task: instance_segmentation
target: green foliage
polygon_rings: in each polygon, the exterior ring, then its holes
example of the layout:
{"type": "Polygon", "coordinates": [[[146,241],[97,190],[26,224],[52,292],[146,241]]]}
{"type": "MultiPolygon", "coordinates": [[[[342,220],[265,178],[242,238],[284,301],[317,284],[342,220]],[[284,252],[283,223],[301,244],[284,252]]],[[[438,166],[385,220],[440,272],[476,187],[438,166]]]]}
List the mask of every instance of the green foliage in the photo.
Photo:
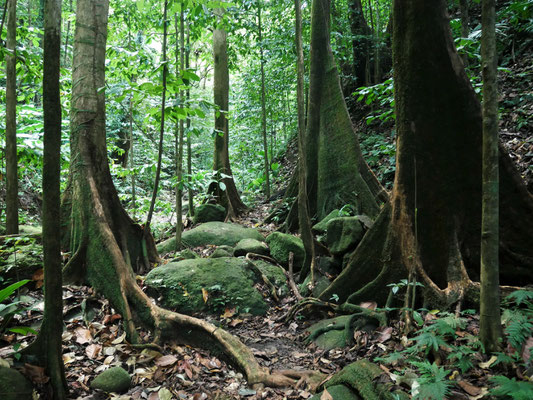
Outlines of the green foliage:
{"type": "Polygon", "coordinates": [[[413,389],[414,394],[413,399],[428,400],[443,400],[449,393],[452,382],[446,379],[446,377],[450,372],[434,363],[430,363],[427,361],[420,362],[414,361],[409,362],[418,369],[420,376],[417,381],[419,385],[416,389],[413,389]]]}
{"type": "Polygon", "coordinates": [[[12,284],[0,291],[0,334],[4,333],[4,331],[25,335],[29,333],[37,334],[32,328],[20,326],[7,328],[7,326],[15,314],[19,314],[25,310],[25,307],[22,307],[20,300],[15,300],[6,302],[19,288],[31,281],[28,280],[22,280],[12,284]]]}
{"type": "Polygon", "coordinates": [[[395,119],[394,108],[394,90],[393,79],[391,78],[383,82],[369,87],[360,87],[354,92],[354,96],[357,96],[357,102],[364,102],[368,106],[372,106],[372,111],[366,118],[367,126],[378,120],[382,123],[395,119]],[[377,109],[373,110],[375,106],[377,109]]]}
{"type": "Polygon", "coordinates": [[[489,378],[490,382],[496,386],[490,389],[490,394],[499,398],[510,398],[514,400],[530,400],[533,396],[533,382],[518,381],[514,378],[510,379],[504,376],[496,376],[489,378]]]}

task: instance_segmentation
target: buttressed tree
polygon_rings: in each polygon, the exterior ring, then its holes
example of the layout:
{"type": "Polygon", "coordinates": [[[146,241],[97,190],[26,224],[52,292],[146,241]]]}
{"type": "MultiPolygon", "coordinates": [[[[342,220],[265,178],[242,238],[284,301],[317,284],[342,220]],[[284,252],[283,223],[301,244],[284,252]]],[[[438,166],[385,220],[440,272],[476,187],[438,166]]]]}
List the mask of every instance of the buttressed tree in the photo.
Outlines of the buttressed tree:
{"type": "Polygon", "coordinates": [[[230,165],[228,145],[229,141],[229,125],[227,115],[229,108],[229,76],[227,48],[227,33],[223,27],[222,11],[217,9],[217,25],[213,32],[214,79],[214,102],[218,109],[215,114],[215,140],[214,163],[213,169],[218,176],[217,182],[209,186],[209,190],[215,197],[218,203],[224,206],[229,217],[237,216],[247,208],[240,198],[232,174],[230,165]]]}
{"type": "Polygon", "coordinates": [[[260,366],[249,348],[228,332],[205,321],[158,307],[137,285],[132,269],[135,264],[144,262],[143,257],[155,259],[157,255],[153,242],[143,243],[143,229],[134,223],[123,209],[112,181],[107,159],[105,133],[105,94],[100,88],[104,87],[105,55],[109,1],[105,0],[77,0],[77,18],[85,23],[76,25],[73,71],[72,107],[71,114],[71,187],[62,204],[70,218],[70,248],[73,255],[66,267],[68,277],[86,281],[107,298],[115,309],[122,315],[128,339],[135,344],[139,339],[136,330],[136,323],[153,330],[155,342],[170,339],[183,343],[216,351],[227,359],[244,373],[250,384],[262,384],[274,386],[292,386],[305,374],[300,371],[277,373],[260,366]]]}
{"type": "MultiPolygon", "coordinates": [[[[346,268],[321,295],[324,300],[335,293],[342,299],[352,302],[386,296],[385,285],[409,276],[425,284],[426,300],[445,306],[461,303],[463,298],[479,302],[479,285],[470,280],[479,280],[481,216],[481,169],[482,121],[480,104],[466,74],[452,39],[445,1],[410,0],[393,2],[393,45],[397,146],[397,167],[391,202],[384,209],[351,257],[346,268]]],[[[533,236],[533,199],[526,189],[505,151],[500,151],[500,246],[501,280],[504,284],[531,282],[533,277],[533,248],[530,241],[533,236]]]]}

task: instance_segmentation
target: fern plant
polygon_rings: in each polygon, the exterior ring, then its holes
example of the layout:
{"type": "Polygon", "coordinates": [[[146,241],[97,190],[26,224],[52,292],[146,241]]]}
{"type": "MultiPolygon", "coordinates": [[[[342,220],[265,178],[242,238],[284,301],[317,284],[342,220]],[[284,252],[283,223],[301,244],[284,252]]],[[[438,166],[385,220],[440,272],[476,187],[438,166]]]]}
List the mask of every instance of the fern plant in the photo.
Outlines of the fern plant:
{"type": "Polygon", "coordinates": [[[528,400],[533,399],[533,382],[527,381],[518,381],[514,378],[510,379],[504,376],[495,376],[488,379],[496,386],[489,390],[490,394],[498,398],[510,398],[514,400],[528,400]]]}
{"type": "Polygon", "coordinates": [[[420,376],[417,381],[419,385],[413,385],[413,399],[428,400],[443,400],[449,393],[452,382],[446,379],[447,376],[450,372],[434,363],[411,361],[410,363],[418,369],[420,376]]]}

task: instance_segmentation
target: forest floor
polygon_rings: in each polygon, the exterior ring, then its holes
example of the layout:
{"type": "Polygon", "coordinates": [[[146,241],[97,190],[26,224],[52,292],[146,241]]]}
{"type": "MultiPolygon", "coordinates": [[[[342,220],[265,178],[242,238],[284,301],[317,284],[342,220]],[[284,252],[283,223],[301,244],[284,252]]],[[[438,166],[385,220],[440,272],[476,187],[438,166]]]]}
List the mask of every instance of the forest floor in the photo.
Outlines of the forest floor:
{"type": "MultiPolygon", "coordinates": [[[[243,375],[222,360],[205,351],[174,343],[166,343],[163,347],[138,348],[127,343],[122,325],[122,317],[114,312],[107,300],[97,295],[90,287],[65,286],[64,291],[65,330],[63,336],[63,354],[71,399],[146,399],[150,400],[187,399],[195,400],[208,399],[309,399],[314,393],[305,385],[279,389],[266,388],[256,389],[249,387],[243,375]],[[96,375],[111,366],[123,366],[132,375],[132,387],[125,395],[109,394],[91,389],[90,384],[96,375]]],[[[412,338],[408,339],[403,332],[403,322],[392,318],[389,325],[373,331],[355,331],[351,346],[326,351],[304,342],[307,327],[318,320],[334,316],[332,314],[298,315],[295,320],[285,321],[285,316],[297,300],[292,294],[277,303],[270,299],[267,288],[258,287],[271,306],[266,316],[254,316],[247,314],[236,314],[234,309],[226,309],[222,315],[197,315],[229,331],[250,347],[261,364],[273,370],[317,370],[330,376],[356,360],[363,358],[371,360],[396,354],[415,343],[412,338]]],[[[479,399],[488,393],[488,378],[495,372],[488,369],[487,357],[477,353],[472,356],[476,367],[462,375],[456,366],[451,366],[445,361],[448,354],[439,350],[444,364],[448,364],[450,387],[449,399],[470,400],[479,399]]],[[[14,334],[3,334],[0,343],[0,360],[10,360],[30,378],[38,390],[41,399],[51,398],[45,391],[47,379],[42,368],[17,362],[17,348],[32,342],[32,335],[26,336],[14,334]]],[[[42,317],[43,303],[42,290],[36,289],[23,291],[21,300],[30,307],[15,324],[38,327],[42,317]]],[[[469,338],[478,336],[478,315],[465,315],[463,325],[455,329],[455,342],[467,345],[469,338]]],[[[400,360],[378,363],[388,381],[404,373],[408,365],[400,360]]],[[[265,206],[259,206],[238,222],[250,226],[261,220],[269,209],[265,206]]],[[[423,325],[430,326],[437,317],[429,312],[424,315],[423,325]]],[[[150,332],[141,331],[140,336],[145,343],[151,342],[150,332]]],[[[194,249],[202,255],[210,254],[212,248],[194,249]]],[[[426,354],[425,358],[435,360],[436,355],[426,354]]],[[[533,345],[533,340],[524,351],[525,355],[533,345]]],[[[264,228],[271,230],[276,227],[271,225],[264,228]]],[[[406,385],[403,390],[410,391],[406,385]]]]}

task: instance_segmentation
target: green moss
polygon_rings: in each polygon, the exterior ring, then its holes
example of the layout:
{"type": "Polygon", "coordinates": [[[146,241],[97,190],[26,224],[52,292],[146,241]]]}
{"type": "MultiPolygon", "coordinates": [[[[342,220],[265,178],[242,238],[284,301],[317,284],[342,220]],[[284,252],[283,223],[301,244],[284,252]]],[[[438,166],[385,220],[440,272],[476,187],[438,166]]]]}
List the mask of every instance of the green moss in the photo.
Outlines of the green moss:
{"type": "Polygon", "coordinates": [[[21,373],[14,369],[4,367],[0,367],[0,398],[4,400],[32,400],[32,393],[33,389],[31,384],[21,373]]]}
{"type": "Polygon", "coordinates": [[[210,258],[233,257],[231,256],[233,256],[232,252],[230,252],[222,248],[218,248],[211,254],[210,258]]]}
{"type": "Polygon", "coordinates": [[[302,240],[295,236],[278,232],[274,232],[265,239],[270,249],[270,253],[273,258],[282,265],[287,266],[289,261],[289,253],[294,252],[294,270],[296,271],[300,270],[304,260],[305,252],[302,240]]]}
{"type": "Polygon", "coordinates": [[[281,290],[281,295],[286,296],[289,291],[287,284],[287,280],[285,274],[280,267],[271,264],[261,260],[255,260],[254,263],[259,269],[270,281],[274,285],[281,290]]]}
{"type": "Polygon", "coordinates": [[[222,205],[214,204],[203,204],[195,209],[195,214],[192,221],[196,224],[214,221],[224,221],[226,213],[226,209],[222,205]]]}
{"type": "MultiPolygon", "coordinates": [[[[360,400],[361,398],[350,389],[346,386],[342,385],[335,385],[327,388],[327,390],[333,400],[360,400]]],[[[310,400],[321,400],[324,390],[310,398],[310,400]]]]}
{"type": "Polygon", "coordinates": [[[326,233],[327,229],[327,224],[331,219],[336,218],[341,216],[340,209],[336,209],[332,211],[325,217],[319,222],[312,227],[312,229],[315,233],[322,234],[326,233]]]}
{"type": "MultiPolygon", "coordinates": [[[[263,236],[256,229],[248,228],[235,224],[219,222],[207,222],[183,233],[182,238],[182,243],[188,247],[193,247],[209,245],[214,245],[218,246],[222,245],[235,246],[241,239],[251,238],[260,241],[264,240],[263,236]]],[[[157,251],[162,254],[174,251],[175,242],[175,238],[171,238],[157,245],[157,251]]]]}
{"type": "Polygon", "coordinates": [[[131,384],[131,378],[127,371],[120,367],[113,367],[101,373],[92,381],[91,386],[94,389],[99,389],[108,392],[119,392],[117,393],[126,392],[130,388],[131,384]]]}
{"type": "Polygon", "coordinates": [[[332,218],[327,224],[327,235],[326,240],[328,247],[332,254],[337,255],[343,254],[350,250],[355,248],[362,238],[364,233],[363,227],[358,218],[359,217],[341,217],[337,218],[332,218]]]}
{"type": "Polygon", "coordinates": [[[268,246],[262,241],[254,239],[242,239],[236,244],[234,251],[234,256],[244,256],[248,253],[253,253],[263,255],[268,255],[269,251],[268,246]]]}
{"type": "Polygon", "coordinates": [[[345,326],[350,317],[351,316],[340,316],[335,318],[323,320],[318,322],[307,329],[310,333],[309,338],[311,338],[316,345],[323,349],[328,350],[344,347],[347,345],[345,331],[345,326]]]}
{"type": "Polygon", "coordinates": [[[193,251],[189,249],[185,249],[176,253],[175,257],[170,261],[172,262],[176,262],[187,259],[194,259],[199,258],[198,254],[197,254],[193,251]]]}
{"type": "Polygon", "coordinates": [[[145,282],[151,293],[156,292],[164,306],[177,309],[179,312],[192,313],[200,311],[223,312],[225,307],[238,307],[240,312],[250,312],[259,316],[266,312],[267,306],[259,292],[253,287],[256,278],[253,272],[248,268],[245,260],[234,258],[226,257],[224,258],[186,260],[175,263],[170,263],[152,270],[147,276],[145,282]],[[208,294],[208,301],[204,300],[203,288],[208,294]]]}

